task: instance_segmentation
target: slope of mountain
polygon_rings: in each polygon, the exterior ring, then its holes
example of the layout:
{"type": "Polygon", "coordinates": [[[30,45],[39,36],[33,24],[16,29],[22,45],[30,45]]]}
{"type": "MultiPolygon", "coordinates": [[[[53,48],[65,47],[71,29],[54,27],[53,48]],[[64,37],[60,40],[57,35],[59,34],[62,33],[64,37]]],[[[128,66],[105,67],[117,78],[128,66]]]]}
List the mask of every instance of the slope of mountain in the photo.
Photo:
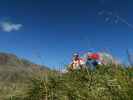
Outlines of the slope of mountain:
{"type": "Polygon", "coordinates": [[[0,100],[3,100],[3,98],[7,97],[14,94],[18,94],[18,96],[20,91],[22,91],[25,87],[26,89],[27,83],[28,85],[29,79],[30,79],[36,75],[42,72],[44,72],[44,73],[50,70],[47,67],[35,64],[25,59],[20,58],[13,54],[5,53],[0,53],[0,100]]]}

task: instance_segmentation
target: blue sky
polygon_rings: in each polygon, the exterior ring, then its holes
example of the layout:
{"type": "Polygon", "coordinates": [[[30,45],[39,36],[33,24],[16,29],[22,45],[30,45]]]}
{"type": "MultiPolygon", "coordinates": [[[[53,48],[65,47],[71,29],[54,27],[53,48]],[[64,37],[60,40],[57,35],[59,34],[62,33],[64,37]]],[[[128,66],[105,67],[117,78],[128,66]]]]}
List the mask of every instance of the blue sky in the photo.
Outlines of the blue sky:
{"type": "Polygon", "coordinates": [[[82,52],[90,50],[98,51],[105,48],[109,50],[114,55],[123,60],[127,59],[126,54],[126,49],[133,49],[133,21],[132,19],[133,15],[132,11],[133,11],[133,0],[20,0],[0,0],[0,24],[0,52],[8,52],[13,53],[21,57],[24,57],[36,63],[44,64],[50,67],[68,63],[73,52],[82,52]],[[41,55],[41,61],[38,56],[41,55]]]}

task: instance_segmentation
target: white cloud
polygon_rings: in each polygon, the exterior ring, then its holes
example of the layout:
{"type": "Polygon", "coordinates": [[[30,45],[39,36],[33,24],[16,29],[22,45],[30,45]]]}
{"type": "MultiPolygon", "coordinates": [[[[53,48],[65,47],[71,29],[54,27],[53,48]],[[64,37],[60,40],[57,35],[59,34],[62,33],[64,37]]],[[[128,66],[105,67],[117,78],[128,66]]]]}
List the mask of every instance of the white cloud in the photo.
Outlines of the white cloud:
{"type": "Polygon", "coordinates": [[[3,31],[5,32],[9,32],[16,31],[20,30],[23,25],[21,24],[16,24],[9,22],[4,21],[6,22],[1,22],[0,26],[3,31]]]}

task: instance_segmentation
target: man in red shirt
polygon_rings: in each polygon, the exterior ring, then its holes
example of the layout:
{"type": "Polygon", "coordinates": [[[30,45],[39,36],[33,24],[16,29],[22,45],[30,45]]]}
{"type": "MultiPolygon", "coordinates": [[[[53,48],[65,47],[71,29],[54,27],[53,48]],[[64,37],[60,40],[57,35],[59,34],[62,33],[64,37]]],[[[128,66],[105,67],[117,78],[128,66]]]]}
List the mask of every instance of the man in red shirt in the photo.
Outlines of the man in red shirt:
{"type": "Polygon", "coordinates": [[[100,55],[97,53],[89,53],[87,56],[87,58],[86,65],[92,69],[94,69],[98,64],[99,58],[100,60],[100,55]]]}

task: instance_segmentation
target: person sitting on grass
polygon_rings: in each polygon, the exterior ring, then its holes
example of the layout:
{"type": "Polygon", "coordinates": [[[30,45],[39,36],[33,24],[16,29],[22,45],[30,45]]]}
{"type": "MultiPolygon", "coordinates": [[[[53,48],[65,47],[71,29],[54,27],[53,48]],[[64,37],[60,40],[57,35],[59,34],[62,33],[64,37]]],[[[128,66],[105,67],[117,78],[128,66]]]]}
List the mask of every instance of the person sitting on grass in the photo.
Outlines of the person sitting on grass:
{"type": "Polygon", "coordinates": [[[84,61],[82,57],[81,59],[78,53],[74,53],[73,55],[72,62],[70,65],[70,69],[73,70],[78,69],[82,69],[82,65],[84,64],[84,61]]]}
{"type": "Polygon", "coordinates": [[[100,57],[99,58],[99,54],[95,53],[89,53],[87,56],[86,66],[93,70],[94,68],[95,70],[95,67],[100,63],[98,62],[100,57]]]}

